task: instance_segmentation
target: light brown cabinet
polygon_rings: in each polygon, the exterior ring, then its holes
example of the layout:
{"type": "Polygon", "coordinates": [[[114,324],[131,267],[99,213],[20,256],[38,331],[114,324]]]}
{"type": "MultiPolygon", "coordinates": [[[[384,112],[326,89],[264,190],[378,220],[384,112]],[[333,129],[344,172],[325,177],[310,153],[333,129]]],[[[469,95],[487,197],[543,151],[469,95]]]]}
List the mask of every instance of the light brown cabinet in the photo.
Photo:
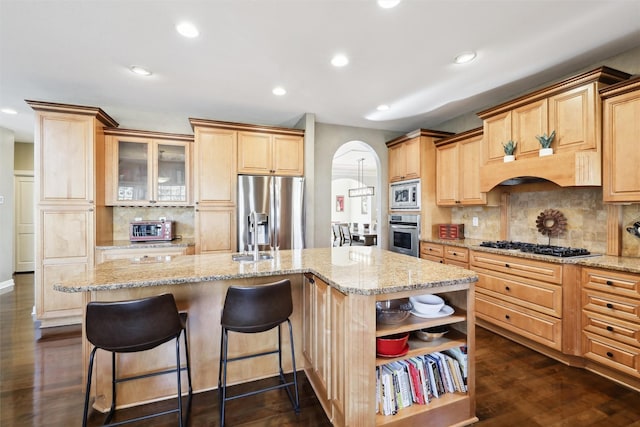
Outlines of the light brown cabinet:
{"type": "Polygon", "coordinates": [[[193,136],[121,129],[105,129],[107,137],[106,158],[108,176],[106,184],[106,199],[108,205],[127,206],[182,206],[191,204],[191,149],[193,136]]]}
{"type": "Polygon", "coordinates": [[[558,351],[563,351],[563,307],[562,264],[557,264],[484,252],[471,251],[471,269],[480,276],[476,286],[476,317],[484,324],[488,323],[558,351]]]}
{"type": "Polygon", "coordinates": [[[420,137],[416,137],[389,147],[389,182],[393,182],[411,179],[421,178],[420,164],[421,165],[420,137]]]}
{"type": "Polygon", "coordinates": [[[198,119],[190,119],[194,132],[194,171],[195,219],[194,230],[196,242],[196,254],[236,251],[236,215],[237,185],[236,181],[237,147],[238,130],[226,127],[225,123],[198,119]]]}
{"type": "Polygon", "coordinates": [[[600,92],[604,99],[603,106],[603,198],[605,202],[612,202],[627,203],[640,202],[640,148],[640,78],[633,79],[604,89],[600,92]]]}
{"type": "Polygon", "coordinates": [[[167,257],[183,255],[194,255],[194,246],[177,246],[171,247],[163,246],[161,247],[130,248],[96,249],[96,264],[99,264],[108,261],[120,259],[129,259],[135,262],[143,262],[155,259],[161,259],[167,257]]]}
{"type": "Polygon", "coordinates": [[[88,270],[94,265],[95,245],[96,240],[110,239],[112,234],[112,209],[105,206],[104,193],[105,164],[103,155],[105,147],[103,128],[107,126],[118,126],[116,122],[103,111],[97,108],[32,101],[26,101],[36,111],[34,146],[37,213],[35,221],[36,238],[35,287],[35,302],[36,316],[41,322],[41,327],[46,327],[80,323],[82,312],[82,296],[58,292],[53,289],[53,284],[88,270]]]}
{"type": "Polygon", "coordinates": [[[422,241],[420,244],[420,258],[429,260],[435,262],[453,265],[468,269],[469,267],[469,249],[464,247],[427,242],[422,241]]]}
{"type": "Polygon", "coordinates": [[[613,369],[635,379],[635,384],[640,384],[637,380],[640,379],[640,275],[590,268],[582,268],[582,340],[584,357],[598,364],[593,370],[601,372],[600,366],[613,369]]]}
{"type": "Polygon", "coordinates": [[[487,194],[480,191],[480,169],[482,154],[482,127],[474,130],[466,132],[436,142],[436,163],[437,173],[436,177],[437,199],[437,204],[441,206],[459,206],[487,204],[487,194]]]}
{"type": "Polygon", "coordinates": [[[304,176],[304,144],[303,131],[297,131],[292,129],[286,134],[269,133],[246,131],[238,131],[238,163],[237,170],[241,174],[294,176],[304,176]]]}

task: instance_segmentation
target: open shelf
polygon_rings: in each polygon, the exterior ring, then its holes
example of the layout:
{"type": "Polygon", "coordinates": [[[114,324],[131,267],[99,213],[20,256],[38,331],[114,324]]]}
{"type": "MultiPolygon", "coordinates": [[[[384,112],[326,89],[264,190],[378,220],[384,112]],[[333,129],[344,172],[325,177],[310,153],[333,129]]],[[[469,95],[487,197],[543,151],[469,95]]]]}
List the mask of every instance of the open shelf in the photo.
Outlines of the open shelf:
{"type": "Polygon", "coordinates": [[[426,328],[467,321],[467,312],[460,308],[454,306],[454,312],[452,315],[444,317],[432,319],[423,318],[411,315],[404,321],[402,323],[391,325],[381,324],[377,324],[376,329],[376,337],[385,336],[410,331],[426,328]]]}
{"type": "Polygon", "coordinates": [[[397,357],[376,357],[376,366],[380,366],[397,360],[401,360],[416,356],[420,356],[453,348],[467,345],[467,336],[461,332],[451,329],[447,334],[440,338],[433,341],[428,342],[420,340],[411,336],[409,339],[409,350],[407,354],[397,357]]]}
{"type": "Polygon", "coordinates": [[[458,393],[447,393],[442,395],[438,398],[432,398],[430,402],[424,405],[414,404],[406,408],[399,409],[395,415],[388,415],[376,414],[376,426],[384,425],[398,422],[404,419],[407,419],[421,413],[430,411],[469,398],[467,393],[458,393]]]}

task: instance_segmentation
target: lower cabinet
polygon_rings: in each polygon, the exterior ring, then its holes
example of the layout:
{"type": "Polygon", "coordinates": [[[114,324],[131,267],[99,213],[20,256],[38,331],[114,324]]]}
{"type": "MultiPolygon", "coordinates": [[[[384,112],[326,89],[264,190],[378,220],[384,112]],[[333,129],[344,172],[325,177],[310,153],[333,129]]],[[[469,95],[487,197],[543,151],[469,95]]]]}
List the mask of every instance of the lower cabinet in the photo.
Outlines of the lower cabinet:
{"type": "Polygon", "coordinates": [[[236,207],[216,207],[199,205],[195,211],[195,233],[197,254],[216,253],[226,253],[235,252],[237,247],[236,236],[236,207]]]}
{"type": "Polygon", "coordinates": [[[306,274],[303,290],[303,340],[302,344],[307,376],[324,410],[334,426],[356,425],[421,426],[467,425],[476,421],[475,406],[474,322],[472,314],[474,309],[473,290],[468,289],[439,293],[454,310],[454,314],[440,318],[422,318],[411,316],[402,323],[393,325],[376,325],[375,314],[375,301],[393,298],[401,298],[433,292],[433,289],[381,295],[345,295],[312,274],[306,274]],[[383,415],[380,405],[380,390],[377,384],[377,373],[385,365],[395,362],[403,364],[410,359],[461,348],[465,349],[467,358],[467,377],[465,389],[432,397],[428,403],[415,404],[398,410],[395,415],[383,415]],[[443,338],[430,342],[421,341],[411,336],[407,353],[398,357],[377,357],[375,347],[376,337],[412,332],[420,329],[448,324],[450,330],[443,338]]]}
{"type": "Polygon", "coordinates": [[[563,306],[562,265],[483,252],[471,251],[471,269],[480,276],[476,286],[476,316],[481,325],[486,322],[555,350],[563,351],[563,306]]]}
{"type": "Polygon", "coordinates": [[[132,259],[142,261],[159,257],[186,255],[194,255],[194,246],[184,246],[168,247],[165,246],[161,247],[131,248],[97,249],[96,250],[96,265],[107,261],[119,259],[132,259]]]}
{"type": "Polygon", "coordinates": [[[436,262],[453,265],[468,269],[469,267],[469,250],[466,248],[457,246],[447,245],[429,242],[420,242],[420,258],[436,262]]]}
{"type": "MultiPolygon", "coordinates": [[[[640,275],[623,273],[591,268],[582,268],[582,336],[583,354],[585,358],[596,363],[600,366],[613,369],[640,381],[640,275]]],[[[640,382],[636,382],[636,388],[640,382]]],[[[596,366],[594,370],[599,371],[596,366]]]]}

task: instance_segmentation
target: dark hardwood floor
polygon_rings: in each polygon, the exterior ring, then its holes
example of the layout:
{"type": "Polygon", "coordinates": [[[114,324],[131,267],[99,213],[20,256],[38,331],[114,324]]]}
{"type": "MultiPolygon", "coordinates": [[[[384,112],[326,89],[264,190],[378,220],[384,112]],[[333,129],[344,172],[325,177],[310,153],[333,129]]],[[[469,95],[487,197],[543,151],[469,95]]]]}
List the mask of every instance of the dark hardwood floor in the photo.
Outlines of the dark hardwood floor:
{"type": "MultiPolygon", "coordinates": [[[[566,366],[478,327],[476,335],[477,353],[477,426],[535,426],[633,426],[640,427],[640,394],[583,370],[566,366]]],[[[85,375],[82,371],[79,327],[58,328],[42,332],[34,325],[31,314],[33,305],[33,274],[15,275],[15,289],[0,296],[0,423],[1,427],[26,426],[80,426],[84,395],[81,390],[85,375]]],[[[228,406],[227,425],[232,426],[330,426],[305,376],[301,375],[301,414],[296,417],[283,391],[272,392],[230,402],[228,406]]],[[[208,392],[194,395],[189,426],[219,426],[217,392],[208,392]]],[[[144,410],[173,405],[171,401],[118,412],[119,418],[140,414],[144,410]]],[[[135,425],[176,426],[176,416],[168,416],[135,425]]],[[[90,425],[101,425],[102,414],[91,413],[90,425]]]]}

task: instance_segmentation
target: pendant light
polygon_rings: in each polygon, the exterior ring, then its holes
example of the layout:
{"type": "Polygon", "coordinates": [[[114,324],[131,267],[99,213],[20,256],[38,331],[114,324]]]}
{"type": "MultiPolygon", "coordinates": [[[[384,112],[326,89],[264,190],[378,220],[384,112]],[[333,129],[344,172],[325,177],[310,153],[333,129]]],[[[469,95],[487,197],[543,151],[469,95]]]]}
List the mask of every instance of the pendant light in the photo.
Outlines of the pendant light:
{"type": "MultiPolygon", "coordinates": [[[[354,188],[348,190],[349,197],[360,197],[373,196],[374,194],[375,187],[371,186],[365,186],[363,187],[354,188]]],[[[363,163],[365,159],[361,158],[362,159],[358,159],[358,182],[363,184],[363,163]]]]}

